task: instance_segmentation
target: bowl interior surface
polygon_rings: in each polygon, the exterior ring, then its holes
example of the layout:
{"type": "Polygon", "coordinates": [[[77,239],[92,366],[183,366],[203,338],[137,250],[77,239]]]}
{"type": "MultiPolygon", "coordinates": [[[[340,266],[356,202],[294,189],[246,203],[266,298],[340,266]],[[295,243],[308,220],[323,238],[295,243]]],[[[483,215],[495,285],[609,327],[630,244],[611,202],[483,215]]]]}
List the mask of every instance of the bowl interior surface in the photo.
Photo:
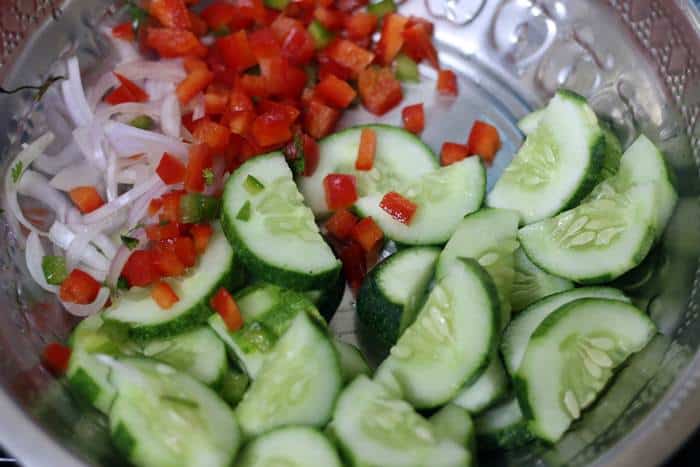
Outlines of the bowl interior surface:
{"type": "MultiPolygon", "coordinates": [[[[686,416],[680,434],[663,433],[694,391],[700,366],[695,355],[700,345],[697,296],[699,287],[700,217],[698,161],[700,154],[700,32],[691,23],[687,1],[643,0],[424,0],[408,0],[401,5],[402,13],[433,17],[442,64],[456,71],[460,78],[460,96],[455,100],[435,96],[435,70],[421,66],[422,82],[407,86],[404,104],[425,103],[427,123],[423,137],[437,154],[443,141],[465,142],[474,119],[484,119],[498,127],[504,146],[488,172],[490,187],[524,139],[515,123],[532,109],[542,105],[561,86],[586,96],[597,113],[611,123],[625,147],[642,131],[666,153],[676,175],[680,200],[668,229],[647,263],[621,283],[640,308],[647,310],[662,332],[646,349],[629,361],[599,402],[554,447],[536,446],[483,460],[486,465],[587,465],[592,463],[654,465],[667,456],[700,421],[686,416]],[[648,447],[649,439],[663,440],[663,448],[648,447]],[[629,454],[645,443],[648,454],[629,454]]],[[[0,310],[0,408],[6,421],[0,427],[0,441],[28,467],[43,465],[111,464],[114,460],[104,418],[75,403],[63,386],[37,363],[45,343],[65,339],[77,321],[28,279],[23,253],[9,225],[0,221],[0,310]]],[[[97,79],[113,63],[111,46],[98,29],[99,21],[122,13],[107,0],[71,0],[57,7],[50,1],[19,2],[17,7],[0,10],[1,75],[5,88],[41,82],[43,77],[64,74],[63,59],[77,52],[87,84],[97,79]]],[[[20,146],[50,128],[45,110],[59,97],[55,86],[37,103],[30,92],[0,97],[0,150],[4,170],[20,146]]],[[[357,342],[355,316],[349,294],[330,325],[348,342],[357,342]]],[[[360,108],[345,115],[342,126],[378,120],[360,108]]],[[[383,123],[400,124],[400,107],[379,119],[383,123]]],[[[51,150],[60,150],[60,139],[51,150]]]]}

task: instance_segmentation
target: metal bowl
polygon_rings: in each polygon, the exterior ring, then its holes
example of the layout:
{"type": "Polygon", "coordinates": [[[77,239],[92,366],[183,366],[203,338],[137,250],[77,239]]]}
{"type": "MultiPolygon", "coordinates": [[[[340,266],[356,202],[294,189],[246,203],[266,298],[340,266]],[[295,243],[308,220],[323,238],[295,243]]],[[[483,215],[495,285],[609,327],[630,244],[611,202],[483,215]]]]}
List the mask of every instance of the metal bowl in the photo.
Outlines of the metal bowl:
{"type": "MultiPolygon", "coordinates": [[[[523,139],[514,123],[531,109],[542,104],[559,87],[567,87],[588,97],[596,111],[613,125],[625,145],[643,131],[665,151],[677,175],[680,201],[666,234],[646,267],[625,278],[623,285],[658,324],[662,332],[645,351],[633,358],[599,401],[555,447],[535,446],[483,461],[495,465],[577,465],[648,466],[661,464],[700,423],[700,329],[698,295],[700,288],[700,213],[698,169],[700,156],[700,1],[680,0],[408,0],[401,7],[404,12],[433,17],[442,63],[460,74],[460,98],[448,101],[434,96],[434,70],[422,69],[423,83],[408,88],[406,102],[425,102],[428,110],[425,138],[437,151],[444,140],[463,141],[474,118],[488,119],[500,129],[505,145],[488,176],[492,184],[523,139]]],[[[28,279],[22,252],[5,222],[0,223],[0,387],[0,442],[26,466],[72,466],[115,463],[103,418],[73,401],[62,386],[37,363],[44,343],[66,338],[75,321],[28,279]]],[[[77,52],[88,80],[109,64],[110,48],[96,27],[102,19],[119,13],[107,0],[0,0],[0,78],[5,88],[40,82],[50,74],[61,74],[61,59],[77,52]]],[[[0,97],[0,149],[4,166],[20,145],[47,129],[46,112],[52,98],[51,91],[38,103],[30,92],[0,97]]],[[[332,322],[333,329],[348,340],[356,339],[353,306],[347,302],[332,322]]],[[[373,119],[358,109],[345,117],[344,124],[373,119]]],[[[398,124],[398,109],[381,120],[398,124]]]]}

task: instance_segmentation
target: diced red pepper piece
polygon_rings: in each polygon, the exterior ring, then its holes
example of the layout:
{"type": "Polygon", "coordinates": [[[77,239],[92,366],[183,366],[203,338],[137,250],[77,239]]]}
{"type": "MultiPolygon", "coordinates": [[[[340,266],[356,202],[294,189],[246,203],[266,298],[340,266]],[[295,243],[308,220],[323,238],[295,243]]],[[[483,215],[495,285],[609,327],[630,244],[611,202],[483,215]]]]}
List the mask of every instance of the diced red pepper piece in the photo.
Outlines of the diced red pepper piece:
{"type": "Polygon", "coordinates": [[[200,69],[204,69],[209,70],[209,67],[205,61],[200,58],[196,57],[185,57],[183,62],[183,66],[188,74],[195,70],[200,69]]]}
{"type": "Polygon", "coordinates": [[[342,247],[339,254],[343,267],[343,273],[351,289],[356,292],[360,287],[367,271],[365,252],[361,245],[355,241],[351,241],[342,247]]]}
{"type": "Polygon", "coordinates": [[[346,209],[340,209],[335,211],[326,223],[325,226],[329,234],[340,240],[348,239],[354,227],[358,222],[358,218],[346,209]]]}
{"type": "Polygon", "coordinates": [[[195,140],[201,143],[207,144],[211,150],[215,153],[222,151],[226,148],[229,143],[230,135],[230,129],[205,117],[197,121],[193,133],[195,140]]]}
{"type": "Polygon", "coordinates": [[[440,156],[441,165],[444,166],[451,165],[451,164],[462,160],[469,156],[469,146],[450,142],[445,142],[442,147],[441,151],[440,156]]]}
{"type": "Polygon", "coordinates": [[[181,236],[174,240],[174,245],[175,253],[182,263],[187,267],[191,267],[195,265],[196,261],[196,251],[193,238],[181,236]]]}
{"type": "Polygon", "coordinates": [[[149,98],[148,94],[139,86],[120,74],[114,73],[120,82],[122,84],[105,97],[105,101],[113,105],[115,105],[126,102],[146,102],[149,98]]]}
{"type": "Polygon", "coordinates": [[[405,27],[409,28],[416,25],[422,25],[426,30],[431,37],[434,31],[434,24],[430,21],[424,18],[418,16],[410,15],[408,21],[407,26],[405,27]]]}
{"type": "Polygon", "coordinates": [[[247,74],[240,77],[239,82],[241,89],[249,96],[259,98],[266,98],[269,94],[267,86],[267,80],[262,76],[247,74]]]}
{"type": "Polygon", "coordinates": [[[285,119],[291,124],[296,121],[300,114],[300,111],[295,107],[291,105],[265,99],[258,104],[258,109],[261,114],[269,113],[277,116],[281,119],[285,119]]]}
{"type": "Polygon", "coordinates": [[[184,29],[160,28],[149,27],[146,32],[145,41],[146,45],[156,51],[161,57],[168,58],[191,56],[205,57],[207,49],[192,32],[184,29]]]}
{"type": "Polygon", "coordinates": [[[137,250],[131,254],[124,267],[121,274],[126,279],[130,286],[143,287],[147,286],[160,278],[160,273],[154,263],[154,255],[152,251],[148,250],[137,250]]]}
{"type": "Polygon", "coordinates": [[[135,33],[131,22],[125,22],[119,24],[112,29],[112,35],[113,37],[128,41],[135,41],[135,33]]]}
{"type": "Polygon", "coordinates": [[[340,111],[329,106],[317,99],[312,99],[305,110],[304,121],[304,130],[315,139],[320,139],[331,133],[334,129],[341,115],[340,111]]]}
{"type": "Polygon", "coordinates": [[[191,30],[197,37],[201,37],[207,34],[209,29],[207,23],[198,15],[194,12],[190,10],[188,13],[190,21],[192,25],[191,30]]]}
{"type": "Polygon", "coordinates": [[[188,14],[188,10],[183,0],[150,0],[147,4],[150,15],[154,17],[163,25],[169,28],[191,29],[192,25],[188,14]]]}
{"type": "Polygon", "coordinates": [[[180,234],[180,232],[178,224],[174,222],[169,222],[165,223],[152,225],[147,226],[145,229],[148,239],[154,241],[158,241],[177,238],[180,234]]]}
{"type": "Polygon", "coordinates": [[[205,111],[207,115],[221,115],[227,110],[229,101],[229,95],[230,93],[228,87],[216,83],[210,85],[205,92],[204,97],[205,111]]]}
{"type": "Polygon", "coordinates": [[[77,268],[72,270],[68,276],[61,284],[59,292],[60,299],[65,302],[79,304],[83,305],[92,303],[96,298],[102,285],[91,276],[85,272],[77,268]]]}
{"type": "Polygon", "coordinates": [[[252,101],[248,95],[244,92],[237,89],[233,89],[229,96],[229,110],[234,112],[247,111],[254,111],[255,109],[254,105],[252,101]]]}
{"type": "Polygon", "coordinates": [[[192,226],[190,230],[190,234],[193,238],[195,249],[198,254],[201,254],[205,252],[208,245],[210,239],[213,234],[213,229],[210,225],[206,224],[197,224],[192,226]]]}
{"type": "Polygon", "coordinates": [[[382,231],[370,216],[358,222],[351,231],[351,238],[361,245],[364,251],[367,252],[373,251],[383,239],[384,235],[382,231]]]}
{"type": "Polygon", "coordinates": [[[395,192],[388,192],[382,199],[380,203],[381,208],[396,220],[406,225],[410,225],[418,206],[412,201],[395,192]]]}
{"type": "Polygon", "coordinates": [[[491,163],[501,146],[500,136],[498,130],[493,126],[483,121],[477,120],[474,124],[471,130],[467,145],[468,147],[469,155],[479,155],[486,163],[491,163]]]}
{"type": "Polygon", "coordinates": [[[217,39],[216,43],[216,47],[220,53],[225,63],[235,72],[241,72],[257,64],[257,60],[250,43],[246,31],[242,30],[217,39]]]}
{"type": "Polygon", "coordinates": [[[327,175],[323,181],[327,206],[331,210],[335,210],[352,206],[358,198],[357,189],[356,177],[352,175],[342,174],[332,174],[327,175]]]}
{"type": "Polygon", "coordinates": [[[207,6],[201,13],[201,18],[206,22],[210,29],[217,30],[229,24],[237,15],[238,11],[235,5],[222,1],[216,1],[207,6]]]}
{"type": "Polygon", "coordinates": [[[86,214],[94,211],[103,205],[104,205],[104,201],[98,191],[94,186],[83,186],[81,187],[76,187],[69,191],[69,196],[73,202],[83,214],[86,214]]]}
{"type": "Polygon", "coordinates": [[[211,153],[207,144],[194,144],[190,146],[188,163],[187,165],[184,183],[185,189],[190,192],[202,192],[205,187],[205,182],[203,172],[206,168],[211,168],[213,163],[211,153]]]}
{"type": "Polygon", "coordinates": [[[437,88],[438,92],[443,95],[456,96],[458,95],[458,84],[456,75],[452,70],[442,70],[438,71],[438,75],[437,88]]]}
{"type": "Polygon", "coordinates": [[[425,124],[425,118],[423,104],[415,104],[405,107],[402,111],[402,117],[404,128],[409,131],[415,134],[419,134],[423,131],[425,124]]]}
{"type": "Polygon", "coordinates": [[[287,16],[283,14],[279,14],[275,19],[270,25],[270,29],[271,29],[280,43],[282,42],[289,32],[298,27],[304,27],[302,22],[294,18],[287,16]]]}
{"type": "Polygon", "coordinates": [[[243,325],[243,318],[237,304],[232,296],[225,288],[221,287],[214,296],[210,299],[210,305],[222,318],[225,323],[227,328],[230,332],[234,332],[240,329],[243,325]]]}
{"type": "Polygon", "coordinates": [[[236,6],[238,10],[238,15],[242,18],[251,20],[259,24],[264,24],[267,16],[265,8],[262,0],[236,0],[236,6]]]}
{"type": "Polygon", "coordinates": [[[279,57],[281,53],[281,41],[278,40],[274,31],[270,28],[261,28],[251,33],[249,37],[249,41],[252,52],[258,61],[265,58],[279,57]]]}
{"type": "Polygon", "coordinates": [[[231,133],[238,135],[244,136],[249,134],[252,128],[253,123],[257,117],[254,111],[238,111],[236,112],[231,112],[225,115],[222,119],[222,123],[227,123],[231,133]]]}
{"type": "Polygon", "coordinates": [[[267,91],[270,95],[281,97],[287,97],[293,99],[297,99],[301,94],[306,85],[308,78],[305,71],[291,64],[285,59],[280,56],[260,59],[259,64],[261,69],[261,73],[265,80],[267,91]]]}
{"type": "Polygon", "coordinates": [[[354,76],[358,75],[370,65],[374,61],[375,55],[371,52],[359,46],[348,40],[343,39],[339,39],[330,44],[325,50],[325,54],[336,63],[347,69],[352,71],[354,76]]]}
{"type": "Polygon", "coordinates": [[[415,61],[419,62],[424,59],[428,61],[434,68],[439,69],[439,65],[438,54],[430,36],[431,32],[425,24],[418,23],[406,28],[403,32],[404,44],[404,52],[415,61]]]}
{"type": "Polygon", "coordinates": [[[303,147],[305,162],[303,176],[309,177],[314,174],[318,166],[320,159],[320,151],[316,140],[305,134],[302,135],[303,141],[303,147]]]}
{"type": "Polygon", "coordinates": [[[281,144],[286,142],[292,137],[292,133],[290,129],[290,123],[287,117],[275,112],[268,112],[257,117],[253,123],[252,128],[252,134],[257,144],[263,147],[281,144]]]}
{"type": "Polygon", "coordinates": [[[179,258],[173,249],[160,248],[156,247],[153,251],[154,264],[155,266],[163,277],[178,277],[184,274],[186,268],[183,262],[179,258]]]}
{"type": "Polygon", "coordinates": [[[355,90],[345,81],[339,79],[333,75],[328,75],[322,79],[315,89],[315,93],[320,97],[328,104],[339,109],[343,109],[349,106],[355,98],[357,94],[355,90]]]}
{"type": "Polygon", "coordinates": [[[300,27],[295,27],[289,31],[287,35],[282,40],[281,56],[296,65],[303,65],[311,62],[315,54],[315,44],[313,38],[303,25],[298,26],[300,27]]]}
{"type": "Polygon", "coordinates": [[[383,115],[400,103],[403,97],[401,84],[395,77],[394,73],[388,68],[380,68],[372,67],[366,69],[359,75],[358,84],[359,94],[364,106],[371,112],[376,115],[383,115]]]}
{"type": "Polygon", "coordinates": [[[356,161],[355,166],[356,170],[367,171],[373,168],[374,159],[377,145],[377,136],[375,131],[370,128],[362,128],[361,135],[358,151],[358,155],[356,161]]]}
{"type": "Polygon", "coordinates": [[[156,169],[156,172],[163,181],[165,183],[169,185],[176,184],[184,181],[185,171],[186,169],[184,164],[177,158],[168,153],[164,153],[156,169]]]}
{"type": "Polygon", "coordinates": [[[170,285],[162,281],[158,281],[151,290],[151,296],[161,309],[170,309],[173,305],[179,301],[179,297],[175,293],[170,285]]]}
{"type": "Polygon", "coordinates": [[[159,213],[163,205],[163,202],[161,198],[154,198],[149,202],[148,211],[148,215],[150,216],[154,216],[159,213]]]}
{"type": "Polygon", "coordinates": [[[351,12],[356,10],[361,7],[366,6],[369,2],[369,0],[337,0],[334,2],[337,9],[344,12],[351,12]]]}
{"type": "Polygon", "coordinates": [[[214,74],[207,69],[198,68],[200,69],[194,69],[183,81],[179,83],[176,89],[176,93],[181,104],[186,104],[199,93],[205,89],[211,84],[214,79],[214,74]]]}
{"type": "Polygon", "coordinates": [[[337,30],[343,27],[344,21],[344,14],[341,12],[324,6],[320,6],[315,9],[314,14],[314,18],[320,22],[324,27],[330,30],[337,30]]]}
{"type": "Polygon", "coordinates": [[[67,370],[72,352],[70,348],[59,343],[49,343],[43,350],[41,361],[44,366],[55,376],[59,377],[65,374],[67,370]]]}
{"type": "Polygon", "coordinates": [[[319,63],[318,74],[318,78],[322,80],[329,75],[333,75],[342,80],[350,80],[356,77],[356,74],[351,70],[337,63],[324,53],[319,53],[318,56],[319,63]]]}
{"type": "Polygon", "coordinates": [[[377,16],[366,12],[357,12],[345,18],[345,27],[348,38],[354,41],[370,38],[376,29],[378,22],[377,16]]]}
{"type": "Polygon", "coordinates": [[[175,223],[180,220],[179,209],[180,203],[180,199],[184,192],[182,191],[176,191],[165,194],[161,197],[162,203],[161,213],[159,217],[162,222],[166,221],[175,223]]]}
{"type": "Polygon", "coordinates": [[[105,96],[104,101],[111,105],[118,105],[124,103],[131,102],[135,101],[133,96],[125,86],[119,86],[114,89],[105,96]]]}
{"type": "Polygon", "coordinates": [[[402,47],[404,42],[403,32],[408,21],[409,20],[405,17],[395,13],[392,13],[384,17],[382,27],[381,36],[376,50],[379,63],[386,66],[390,65],[402,47]]]}

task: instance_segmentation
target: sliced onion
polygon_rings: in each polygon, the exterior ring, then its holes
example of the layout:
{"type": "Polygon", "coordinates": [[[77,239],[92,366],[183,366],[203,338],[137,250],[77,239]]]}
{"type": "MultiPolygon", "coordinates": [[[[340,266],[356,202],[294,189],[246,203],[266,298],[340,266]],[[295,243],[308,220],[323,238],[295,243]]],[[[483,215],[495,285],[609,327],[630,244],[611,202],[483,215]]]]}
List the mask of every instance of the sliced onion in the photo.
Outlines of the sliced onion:
{"type": "Polygon", "coordinates": [[[130,229],[137,225],[144,217],[147,213],[150,202],[153,198],[159,197],[166,193],[170,188],[161,181],[161,182],[148,191],[135,203],[130,211],[127,223],[128,228],[130,229]]]}
{"type": "Polygon", "coordinates": [[[178,83],[186,77],[186,72],[180,61],[172,61],[164,60],[158,61],[136,60],[129,62],[120,64],[115,69],[115,73],[121,74],[131,80],[151,79],[161,81],[165,81],[174,83],[178,83]]]}
{"type": "Polygon", "coordinates": [[[180,135],[181,119],[181,110],[180,103],[175,92],[165,97],[162,103],[161,110],[161,115],[160,119],[161,123],[161,128],[164,134],[171,137],[179,139],[180,135]]]}
{"type": "Polygon", "coordinates": [[[94,117],[87,101],[82,83],[79,64],[77,57],[73,56],[67,60],[68,79],[61,83],[65,103],[67,110],[76,126],[87,126],[94,117]]]}
{"type": "Polygon", "coordinates": [[[54,285],[48,284],[44,275],[42,264],[43,257],[46,255],[42,244],[40,238],[37,233],[32,231],[29,234],[27,241],[25,252],[26,263],[31,276],[38,285],[47,291],[58,295],[59,287],[54,285]]]}
{"type": "Polygon", "coordinates": [[[115,37],[112,33],[112,28],[105,26],[100,27],[100,32],[107,37],[116,50],[119,57],[120,61],[124,62],[138,59],[140,56],[139,52],[132,42],[115,37]]]}
{"type": "MultiPolygon", "coordinates": [[[[82,232],[76,232],[70,244],[66,250],[66,261],[68,269],[72,269],[76,267],[84,257],[86,252],[90,247],[95,248],[91,244],[99,232],[94,230],[87,230],[82,232]]],[[[96,266],[96,265],[86,260],[85,263],[91,266],[96,266]]],[[[105,260],[107,259],[95,249],[105,260]]],[[[97,269],[104,269],[101,267],[97,267],[97,269]]]]}
{"type": "Polygon", "coordinates": [[[55,136],[55,139],[46,151],[50,154],[56,154],[60,152],[65,145],[72,140],[73,125],[70,117],[66,115],[65,106],[58,92],[48,92],[43,98],[43,107],[48,128],[55,136]]]}
{"type": "Polygon", "coordinates": [[[161,106],[161,102],[154,102],[142,103],[129,102],[116,105],[101,107],[96,113],[96,118],[106,121],[116,114],[127,115],[127,119],[141,115],[146,115],[156,120],[161,120],[161,114],[160,110],[161,106]]]}
{"type": "Polygon", "coordinates": [[[168,96],[175,93],[176,88],[174,82],[163,81],[151,79],[147,79],[145,82],[144,89],[149,96],[150,101],[161,101],[168,96]]]}
{"type": "Polygon", "coordinates": [[[124,184],[134,185],[144,183],[152,174],[154,169],[151,165],[142,163],[140,164],[135,164],[123,169],[119,169],[117,176],[117,183],[124,184]]]}
{"type": "Polygon", "coordinates": [[[62,169],[66,167],[80,159],[81,153],[78,146],[71,135],[71,140],[58,154],[51,156],[44,154],[40,155],[34,162],[34,167],[44,173],[53,175],[58,173],[62,169]]]}
{"type": "Polygon", "coordinates": [[[110,297],[110,289],[107,287],[102,287],[98,293],[97,297],[92,303],[85,305],[81,305],[60,300],[61,303],[70,314],[81,317],[85,317],[93,315],[99,312],[105,305],[110,297]]]}
{"type": "Polygon", "coordinates": [[[165,151],[180,158],[186,157],[188,152],[188,146],[177,139],[158,133],[139,129],[129,125],[117,122],[110,122],[105,125],[104,130],[109,141],[120,156],[127,157],[137,154],[149,153],[162,155],[165,151]]]}
{"type": "Polygon", "coordinates": [[[107,143],[106,151],[107,157],[107,167],[105,179],[107,201],[110,202],[118,197],[117,169],[118,167],[117,163],[118,159],[116,154],[107,143]]]}
{"type": "Polygon", "coordinates": [[[119,85],[120,84],[113,72],[109,72],[103,74],[97,81],[96,83],[87,90],[87,98],[88,104],[93,111],[95,111],[97,106],[102,100],[105,95],[110,89],[119,85]]]}
{"type": "Polygon", "coordinates": [[[60,192],[50,185],[48,179],[42,175],[32,170],[26,170],[19,181],[17,188],[18,193],[35,199],[45,204],[53,210],[58,220],[65,222],[68,211],[71,206],[64,194],[60,192]]]}
{"type": "Polygon", "coordinates": [[[193,104],[192,109],[192,120],[195,121],[199,120],[205,117],[206,114],[205,107],[204,97],[202,93],[199,93],[192,101],[193,104]]]}
{"type": "Polygon", "coordinates": [[[101,170],[105,170],[107,163],[103,148],[101,143],[104,136],[102,128],[97,125],[91,125],[89,126],[76,128],[73,133],[75,141],[88,163],[101,170]]]}
{"type": "Polygon", "coordinates": [[[95,269],[90,267],[83,263],[80,263],[77,268],[85,272],[99,282],[104,283],[106,279],[107,275],[107,271],[95,269]]]}
{"type": "Polygon", "coordinates": [[[116,215],[108,217],[98,222],[90,224],[84,224],[82,214],[72,219],[67,226],[74,232],[85,232],[89,230],[95,230],[105,234],[112,234],[121,228],[127,220],[127,214],[123,211],[119,211],[116,215]]]}
{"type": "Polygon", "coordinates": [[[96,210],[83,216],[83,221],[86,225],[98,222],[116,214],[121,209],[131,204],[140,198],[144,194],[162,182],[158,175],[153,175],[149,180],[140,185],[137,185],[111,202],[107,203],[96,210]]]}
{"type": "MultiPolygon", "coordinates": [[[[69,227],[62,223],[55,221],[49,231],[49,239],[58,246],[67,251],[74,242],[77,236],[69,227]]],[[[93,246],[89,242],[81,241],[80,244],[86,244],[83,250],[78,261],[82,261],[87,265],[95,269],[102,270],[109,270],[109,263],[105,257],[93,246]]],[[[67,263],[75,262],[75,260],[67,257],[67,263]]],[[[89,238],[89,234],[84,233],[82,238],[89,238]]],[[[73,256],[77,256],[76,252],[73,256]]]]}
{"type": "Polygon", "coordinates": [[[77,187],[84,186],[97,186],[101,181],[101,174],[94,166],[83,163],[77,163],[69,166],[61,170],[50,180],[49,184],[56,189],[67,192],[77,187]]]}

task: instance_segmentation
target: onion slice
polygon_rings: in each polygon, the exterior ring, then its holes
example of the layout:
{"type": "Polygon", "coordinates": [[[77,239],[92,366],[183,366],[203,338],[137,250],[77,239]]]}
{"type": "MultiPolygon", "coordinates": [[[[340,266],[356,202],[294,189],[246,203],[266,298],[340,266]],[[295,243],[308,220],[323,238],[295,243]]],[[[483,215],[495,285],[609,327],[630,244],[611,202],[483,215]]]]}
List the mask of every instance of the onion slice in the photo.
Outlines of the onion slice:
{"type": "Polygon", "coordinates": [[[155,61],[138,60],[118,65],[114,72],[120,74],[133,81],[145,79],[151,79],[176,83],[181,82],[187,75],[181,61],[167,60],[155,61]]]}
{"type": "Polygon", "coordinates": [[[56,189],[67,192],[77,187],[84,186],[96,186],[100,183],[102,178],[100,173],[96,168],[91,165],[83,163],[77,163],[60,170],[50,181],[49,184],[56,189]]]}
{"type": "Polygon", "coordinates": [[[109,141],[120,156],[125,157],[129,157],[138,154],[148,153],[161,155],[166,152],[183,159],[187,156],[188,150],[188,145],[175,138],[158,133],[141,129],[122,123],[113,121],[108,123],[103,127],[109,141]]]}
{"type": "Polygon", "coordinates": [[[103,220],[114,215],[121,209],[133,203],[150,190],[159,185],[162,181],[158,175],[153,175],[147,181],[140,185],[136,185],[132,189],[121,195],[112,201],[89,213],[83,216],[83,222],[86,224],[92,224],[103,220]]]}
{"type": "Polygon", "coordinates": [[[92,121],[93,115],[91,111],[83,88],[79,64],[77,57],[73,56],[67,60],[68,79],[61,83],[64,99],[66,103],[67,110],[76,126],[80,127],[88,125],[92,121]]]}
{"type": "Polygon", "coordinates": [[[99,291],[97,296],[92,303],[85,305],[81,305],[60,300],[61,303],[70,314],[81,317],[85,317],[93,315],[99,312],[107,302],[110,297],[110,289],[107,287],[102,287],[99,291]]]}
{"type": "Polygon", "coordinates": [[[64,194],[60,192],[50,185],[48,179],[37,172],[30,170],[26,170],[19,181],[17,188],[20,194],[33,198],[45,204],[53,210],[58,220],[65,222],[69,210],[71,206],[64,194]]]}

